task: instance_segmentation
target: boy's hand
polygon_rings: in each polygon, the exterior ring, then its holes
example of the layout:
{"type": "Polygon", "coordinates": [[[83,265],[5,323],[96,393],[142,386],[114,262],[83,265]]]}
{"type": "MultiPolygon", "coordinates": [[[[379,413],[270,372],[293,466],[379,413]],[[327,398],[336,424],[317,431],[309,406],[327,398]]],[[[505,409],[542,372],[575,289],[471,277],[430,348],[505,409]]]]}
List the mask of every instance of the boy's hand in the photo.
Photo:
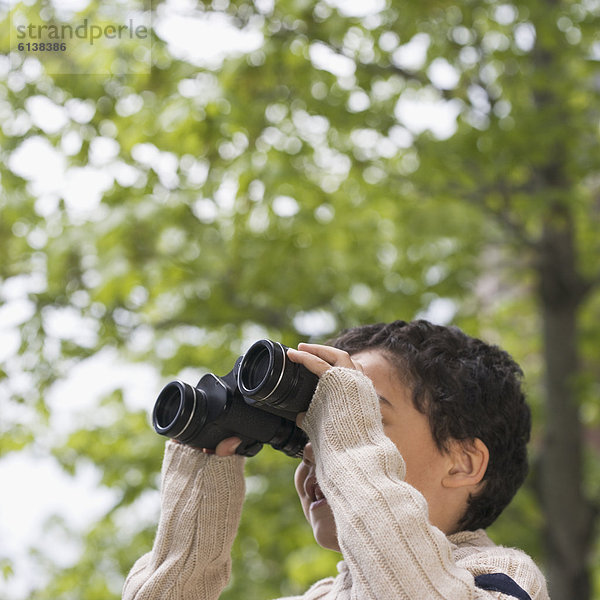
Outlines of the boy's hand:
{"type": "MultiPolygon", "coordinates": [[[[343,367],[362,371],[360,364],[353,362],[351,356],[345,351],[329,346],[315,344],[301,343],[296,350],[290,348],[287,352],[288,357],[294,362],[301,364],[311,372],[320,377],[332,367],[343,367]]],[[[297,426],[301,427],[305,412],[297,414],[296,421],[297,426]]]]}

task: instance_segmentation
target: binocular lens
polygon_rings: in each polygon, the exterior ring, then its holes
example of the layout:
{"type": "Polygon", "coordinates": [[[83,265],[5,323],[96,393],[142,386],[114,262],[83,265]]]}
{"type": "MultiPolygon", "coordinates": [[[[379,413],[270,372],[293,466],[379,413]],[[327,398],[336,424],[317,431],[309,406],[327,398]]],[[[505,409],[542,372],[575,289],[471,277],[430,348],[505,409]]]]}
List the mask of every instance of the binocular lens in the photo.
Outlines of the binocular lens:
{"type": "Polygon", "coordinates": [[[244,356],[238,374],[238,386],[243,395],[254,404],[266,410],[279,411],[287,417],[293,419],[296,414],[307,409],[319,379],[304,367],[289,360],[286,353],[288,346],[265,339],[259,341],[252,345],[244,356]]]}
{"type": "Polygon", "coordinates": [[[261,340],[251,346],[243,358],[238,375],[238,385],[243,395],[256,401],[262,401],[273,396],[282,380],[286,358],[285,352],[286,348],[269,340],[261,340]]]}
{"type": "Polygon", "coordinates": [[[267,377],[273,366],[273,356],[265,346],[258,346],[252,354],[251,352],[247,357],[243,365],[244,372],[241,376],[247,389],[251,390],[255,390],[263,386],[266,382],[267,377]]]}
{"type": "Polygon", "coordinates": [[[192,386],[180,381],[173,381],[164,387],[156,401],[153,413],[153,420],[154,426],[158,433],[172,437],[176,437],[182,434],[188,426],[196,408],[196,392],[192,386]]]}
{"type": "Polygon", "coordinates": [[[179,390],[174,389],[168,390],[168,394],[165,394],[158,405],[156,413],[156,424],[162,429],[168,428],[175,420],[178,412],[181,410],[181,400],[179,390]]]}

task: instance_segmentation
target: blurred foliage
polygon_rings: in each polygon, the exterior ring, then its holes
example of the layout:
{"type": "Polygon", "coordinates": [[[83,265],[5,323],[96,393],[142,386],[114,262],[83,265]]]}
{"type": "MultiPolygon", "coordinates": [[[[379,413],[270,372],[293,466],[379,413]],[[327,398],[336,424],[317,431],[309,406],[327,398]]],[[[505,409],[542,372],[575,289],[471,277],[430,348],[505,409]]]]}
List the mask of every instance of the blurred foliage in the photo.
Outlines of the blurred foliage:
{"type": "MultiPolygon", "coordinates": [[[[248,343],[266,335],[290,345],[309,338],[320,339],[341,328],[368,322],[439,315],[440,308],[468,332],[502,344],[525,366],[535,416],[534,459],[545,417],[541,379],[543,367],[536,269],[544,227],[562,207],[573,224],[577,268],[590,290],[578,313],[582,370],[578,387],[582,420],[589,432],[586,488],[597,499],[598,427],[600,423],[598,319],[599,192],[598,6],[592,2],[526,0],[514,3],[473,0],[459,5],[443,0],[409,3],[388,0],[355,15],[339,0],[152,2],[152,71],[145,75],[91,76],[94,60],[109,68],[116,55],[72,54],[74,75],[47,75],[44,61],[16,53],[8,33],[15,19],[52,19],[54,6],[39,0],[2,9],[0,73],[1,154],[0,169],[0,310],[24,307],[12,324],[19,327],[20,341],[0,369],[3,420],[0,424],[0,456],[33,444],[52,453],[68,473],[75,475],[82,464],[94,464],[102,473],[101,485],[116,492],[115,505],[81,538],[81,560],[66,569],[49,556],[37,557],[50,581],[31,600],[114,600],[133,561],[150,548],[157,522],[138,522],[136,509],[157,487],[163,442],[149,429],[147,414],[130,411],[118,388],[67,438],[50,430],[49,391],[81,361],[105,348],[117,348],[123,360],[151,362],[166,380],[184,369],[225,374],[248,343]],[[161,18],[178,10],[199,21],[219,16],[232,28],[261,32],[262,44],[251,52],[233,52],[221,61],[180,59],[159,35],[161,18]],[[419,126],[418,106],[438,111],[440,121],[419,126]],[[42,98],[55,121],[37,119],[34,101],[42,98]],[[42,148],[38,164],[23,164],[26,148],[42,148]],[[72,181],[82,182],[76,194],[64,190],[72,181]]],[[[315,547],[291,485],[294,462],[267,448],[248,462],[249,493],[235,549],[232,582],[222,598],[262,599],[301,592],[316,579],[334,573],[338,556],[315,547]]],[[[521,546],[543,561],[540,510],[530,481],[491,532],[499,542],[521,546]]],[[[106,22],[102,2],[92,1],[68,21],[106,22]]],[[[0,556],[2,574],[11,577],[10,562],[0,556]]]]}

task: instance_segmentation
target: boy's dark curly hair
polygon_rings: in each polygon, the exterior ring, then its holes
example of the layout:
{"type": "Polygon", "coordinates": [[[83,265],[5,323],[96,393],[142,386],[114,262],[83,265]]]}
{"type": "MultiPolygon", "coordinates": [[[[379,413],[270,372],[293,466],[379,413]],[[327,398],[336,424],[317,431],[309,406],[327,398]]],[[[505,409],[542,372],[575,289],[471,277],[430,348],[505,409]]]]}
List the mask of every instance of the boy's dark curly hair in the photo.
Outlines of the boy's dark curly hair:
{"type": "Polygon", "coordinates": [[[527,475],[528,467],[526,446],[530,436],[531,416],[521,386],[522,371],[507,352],[464,334],[459,328],[435,325],[423,320],[410,322],[400,321],[363,326],[346,330],[328,343],[351,354],[367,350],[380,350],[397,369],[400,376],[412,389],[415,408],[428,417],[434,440],[441,451],[447,450],[449,440],[470,440],[478,438],[488,447],[490,457],[481,492],[470,497],[468,506],[458,526],[465,531],[488,527],[509,503],[527,475]]]}

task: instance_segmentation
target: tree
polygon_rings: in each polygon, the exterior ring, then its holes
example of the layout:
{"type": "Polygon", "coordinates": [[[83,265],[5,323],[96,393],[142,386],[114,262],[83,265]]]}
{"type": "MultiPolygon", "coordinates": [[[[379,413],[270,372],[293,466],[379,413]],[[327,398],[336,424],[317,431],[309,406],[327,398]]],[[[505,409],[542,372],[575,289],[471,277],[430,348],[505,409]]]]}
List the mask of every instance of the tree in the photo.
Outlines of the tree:
{"type": "MultiPolygon", "coordinates": [[[[20,327],[22,345],[5,366],[11,402],[35,408],[38,423],[2,430],[2,453],[32,444],[48,419],[47,390],[79,361],[105,347],[116,347],[124,357],[155,363],[166,378],[190,367],[224,374],[250,341],[266,335],[289,344],[353,324],[426,314],[443,307],[471,333],[499,340],[527,367],[537,421],[534,477],[494,532],[514,544],[516,524],[544,519],[543,553],[535,532],[522,533],[521,542],[545,562],[554,600],[592,597],[591,571],[597,496],[585,457],[584,430],[598,425],[597,378],[598,251],[597,136],[598,103],[595,87],[597,9],[593,5],[568,2],[469,2],[460,6],[439,0],[411,5],[389,1],[352,14],[341,2],[198,2],[189,16],[263,34],[255,49],[203,67],[175,57],[154,29],[151,72],[139,75],[87,76],[94,60],[109,65],[119,53],[73,57],[81,75],[48,75],[14,51],[4,62],[0,240],[0,275],[6,286],[21,277],[32,314],[20,327]],[[34,144],[72,176],[88,177],[104,193],[78,198],[35,186],[35,169],[24,169],[16,157],[34,144]],[[56,127],[36,122],[32,97],[49,99],[65,120],[56,127]],[[57,315],[70,316],[90,331],[87,337],[54,332],[51,324],[57,315]],[[27,373],[31,384],[26,395],[10,384],[15,373],[27,373]],[[429,106],[436,120],[423,121],[418,107],[429,106]],[[545,372],[543,390],[535,377],[545,372]]],[[[112,412],[112,426],[93,418],[67,440],[52,440],[54,456],[72,473],[86,460],[102,469],[103,484],[120,492],[115,506],[88,535],[82,560],[71,569],[61,569],[38,599],[82,597],[77,581],[86,581],[85,599],[118,597],[121,578],[153,537],[152,522],[124,539],[119,528],[155,484],[162,442],[149,431],[144,413],[129,413],[118,390],[103,402],[112,412]]],[[[262,598],[297,592],[333,566],[336,556],[305,548],[308,535],[292,508],[291,461],[267,450],[247,463],[252,487],[235,552],[238,559],[228,597],[262,598]]],[[[93,2],[71,19],[105,20],[101,4],[93,2]]],[[[34,23],[44,3],[12,9],[34,23]]],[[[168,7],[159,1],[151,7],[156,25],[168,7]]]]}

